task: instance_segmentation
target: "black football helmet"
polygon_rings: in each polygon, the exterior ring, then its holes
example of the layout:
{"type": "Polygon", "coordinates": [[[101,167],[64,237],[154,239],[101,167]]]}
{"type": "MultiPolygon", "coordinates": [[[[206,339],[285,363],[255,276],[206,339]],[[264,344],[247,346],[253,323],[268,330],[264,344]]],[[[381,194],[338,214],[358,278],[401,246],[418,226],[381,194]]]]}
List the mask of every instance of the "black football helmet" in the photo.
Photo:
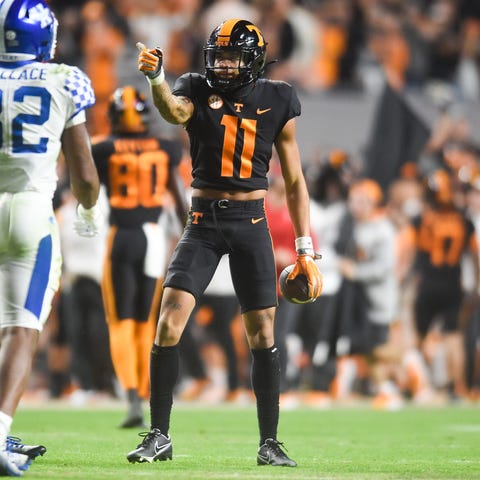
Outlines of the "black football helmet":
{"type": "Polygon", "coordinates": [[[259,28],[247,20],[235,19],[229,19],[220,24],[211,34],[204,48],[206,78],[209,86],[223,92],[230,92],[256,81],[264,72],[266,59],[266,43],[259,28]],[[217,57],[230,55],[238,60],[238,75],[233,76],[225,75],[220,75],[220,68],[215,66],[217,57]]]}
{"type": "Polygon", "coordinates": [[[144,94],[132,86],[125,86],[115,90],[111,97],[109,107],[109,116],[112,126],[113,133],[143,133],[147,131],[147,124],[150,108],[147,102],[144,94]]]}

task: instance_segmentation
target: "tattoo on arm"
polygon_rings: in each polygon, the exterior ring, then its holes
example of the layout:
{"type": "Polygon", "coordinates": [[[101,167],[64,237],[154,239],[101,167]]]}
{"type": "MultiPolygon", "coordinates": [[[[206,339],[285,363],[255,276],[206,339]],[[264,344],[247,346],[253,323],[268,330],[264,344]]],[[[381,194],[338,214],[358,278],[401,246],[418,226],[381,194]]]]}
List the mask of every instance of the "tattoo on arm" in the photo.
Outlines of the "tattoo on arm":
{"type": "Polygon", "coordinates": [[[173,301],[167,301],[164,306],[165,308],[173,310],[177,310],[177,311],[181,310],[182,306],[180,303],[173,301]]]}
{"type": "Polygon", "coordinates": [[[166,82],[163,83],[153,88],[152,89],[154,103],[162,117],[168,122],[174,124],[180,124],[182,125],[188,122],[192,114],[192,103],[190,99],[173,95],[172,91],[166,82]]]}

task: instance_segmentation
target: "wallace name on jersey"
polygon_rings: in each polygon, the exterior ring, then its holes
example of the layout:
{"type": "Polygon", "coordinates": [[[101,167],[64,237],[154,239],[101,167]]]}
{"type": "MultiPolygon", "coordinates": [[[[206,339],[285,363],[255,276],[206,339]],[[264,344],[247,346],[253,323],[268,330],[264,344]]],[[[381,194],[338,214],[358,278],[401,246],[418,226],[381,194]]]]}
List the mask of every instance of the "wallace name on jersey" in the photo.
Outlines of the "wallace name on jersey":
{"type": "Polygon", "coordinates": [[[61,64],[32,62],[22,66],[15,64],[9,65],[4,63],[0,70],[0,107],[5,117],[0,134],[0,189],[12,193],[25,190],[31,190],[53,194],[57,182],[56,166],[61,147],[61,136],[64,129],[85,121],[84,110],[95,103],[95,96],[89,79],[79,68],[61,64]]]}

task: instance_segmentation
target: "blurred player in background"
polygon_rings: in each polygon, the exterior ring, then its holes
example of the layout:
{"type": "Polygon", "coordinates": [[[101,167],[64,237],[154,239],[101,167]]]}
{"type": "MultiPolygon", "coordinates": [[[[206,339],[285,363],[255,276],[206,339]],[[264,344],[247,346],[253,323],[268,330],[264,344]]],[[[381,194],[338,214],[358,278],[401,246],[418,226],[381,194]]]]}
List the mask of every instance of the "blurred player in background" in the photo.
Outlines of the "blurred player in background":
{"type": "Polygon", "coordinates": [[[124,86],[113,93],[109,107],[109,114],[112,130],[111,135],[93,145],[92,150],[101,181],[106,186],[110,207],[110,230],[107,241],[107,251],[102,286],[102,290],[110,337],[110,351],[116,374],[127,395],[128,407],[127,417],[120,426],[124,428],[140,427],[144,424],[141,400],[149,398],[149,354],[154,336],[161,291],[161,282],[166,264],[167,248],[164,234],[158,223],[161,214],[166,202],[166,195],[169,190],[176,202],[178,217],[184,225],[187,214],[186,199],[182,182],[177,169],[181,156],[181,146],[175,142],[158,138],[150,134],[147,127],[150,109],[143,94],[131,86],[124,86]]]}
{"type": "Polygon", "coordinates": [[[279,409],[279,352],[274,342],[273,320],[277,303],[275,264],[270,234],[265,216],[264,199],[268,187],[267,174],[274,144],[278,153],[286,186],[287,201],[296,237],[297,259],[290,278],[303,275],[307,276],[311,301],[320,296],[321,280],[309,231],[309,199],[297,145],[295,117],[300,114],[301,106],[294,90],[289,84],[260,79],[266,64],[266,43],[258,27],[245,20],[231,19],[224,22],[213,31],[204,49],[206,68],[206,76],[188,73],[178,79],[172,92],[165,79],[161,49],[148,49],[140,43],[138,67],[149,79],[155,105],[164,119],[171,123],[184,126],[190,137],[193,182],[192,205],[188,222],[168,268],[155,341],[151,353],[151,430],[138,447],[126,456],[131,463],[172,459],[172,444],[169,432],[174,387],[177,380],[179,359],[178,342],[193,309],[214,274],[221,257],[228,253],[233,282],[239,301],[249,346],[253,357],[252,382],[257,404],[260,439],[257,461],[258,465],[297,466],[286,454],[277,440],[279,409]]]}
{"type": "Polygon", "coordinates": [[[14,414],[27,384],[40,332],[49,314],[52,299],[58,288],[61,263],[57,226],[52,205],[52,199],[57,182],[57,160],[62,149],[69,171],[72,191],[79,203],[75,228],[80,235],[95,236],[101,216],[96,204],[99,190],[99,180],[91,155],[89,139],[85,124],[85,109],[93,105],[95,100],[89,79],[77,67],[45,63],[54,56],[57,22],[47,5],[41,0],[5,0],[0,5],[0,119],[2,127],[0,139],[0,289],[1,305],[0,323],[1,331],[0,356],[0,475],[20,476],[30,463],[30,457],[21,453],[21,444],[6,441],[14,414]]]}
{"type": "MultiPolygon", "coordinates": [[[[351,240],[342,239],[351,245],[351,255],[348,251],[338,257],[338,266],[344,280],[339,294],[344,314],[349,316],[348,328],[350,343],[349,354],[364,359],[368,370],[367,376],[371,382],[371,388],[375,396],[372,406],[391,409],[399,408],[402,404],[400,395],[394,381],[397,366],[401,360],[398,349],[389,344],[390,328],[398,309],[398,287],[395,273],[396,261],[396,241],[395,230],[383,207],[383,193],[378,183],[372,179],[362,178],[353,182],[349,187],[348,202],[348,209],[352,219],[351,240]]],[[[342,374],[339,367],[337,375],[342,374]]]]}
{"type": "Polygon", "coordinates": [[[414,220],[417,238],[417,255],[414,270],[418,278],[418,282],[414,302],[414,313],[416,328],[421,348],[425,354],[426,338],[439,319],[439,334],[445,342],[447,358],[447,392],[453,400],[466,396],[465,353],[463,334],[464,324],[469,318],[463,318],[464,309],[473,310],[478,304],[478,246],[474,225],[463,210],[457,207],[454,202],[454,191],[450,174],[446,169],[437,169],[425,178],[426,204],[421,215],[414,220]],[[474,268],[472,291],[470,297],[464,295],[462,283],[462,270],[465,266],[465,259],[470,259],[470,265],[474,268]]]}
{"type": "MultiPolygon", "coordinates": [[[[69,376],[71,393],[69,399],[72,405],[80,406],[105,396],[109,397],[115,394],[115,375],[109,351],[109,335],[105,317],[101,291],[101,279],[105,254],[108,226],[105,222],[101,227],[96,241],[77,235],[72,227],[76,218],[76,201],[69,189],[62,193],[62,205],[55,211],[59,226],[61,249],[63,260],[60,295],[57,308],[58,334],[52,339],[58,344],[64,329],[69,349],[69,376]]],[[[102,186],[97,203],[105,214],[109,209],[104,188],[102,186]]],[[[49,368],[52,383],[61,378],[56,378],[49,368]]],[[[50,317],[48,326],[52,326],[52,317],[50,317]]],[[[68,389],[68,383],[63,387],[68,389]]],[[[53,354],[50,349],[49,355],[53,354]]]]}

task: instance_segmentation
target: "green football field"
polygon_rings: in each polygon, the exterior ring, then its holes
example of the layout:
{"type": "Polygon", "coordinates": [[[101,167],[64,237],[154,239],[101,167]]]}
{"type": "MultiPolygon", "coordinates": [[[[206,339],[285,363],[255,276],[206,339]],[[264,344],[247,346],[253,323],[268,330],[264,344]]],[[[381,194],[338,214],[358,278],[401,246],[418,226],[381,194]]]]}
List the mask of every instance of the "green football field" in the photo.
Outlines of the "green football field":
{"type": "Polygon", "coordinates": [[[285,442],[290,456],[298,462],[298,468],[256,466],[257,426],[255,408],[226,406],[208,407],[178,405],[174,410],[172,418],[173,461],[144,464],[129,464],[124,456],[140,441],[136,430],[122,430],[116,427],[125,414],[120,408],[82,409],[43,407],[39,409],[21,407],[15,418],[12,433],[21,437],[27,443],[41,443],[49,448],[45,456],[37,459],[24,477],[35,479],[116,479],[179,479],[192,480],[237,479],[351,479],[359,480],[396,479],[480,479],[480,407],[462,406],[433,409],[407,409],[395,412],[372,411],[367,407],[322,410],[302,409],[282,412],[278,439],[285,442]]]}

